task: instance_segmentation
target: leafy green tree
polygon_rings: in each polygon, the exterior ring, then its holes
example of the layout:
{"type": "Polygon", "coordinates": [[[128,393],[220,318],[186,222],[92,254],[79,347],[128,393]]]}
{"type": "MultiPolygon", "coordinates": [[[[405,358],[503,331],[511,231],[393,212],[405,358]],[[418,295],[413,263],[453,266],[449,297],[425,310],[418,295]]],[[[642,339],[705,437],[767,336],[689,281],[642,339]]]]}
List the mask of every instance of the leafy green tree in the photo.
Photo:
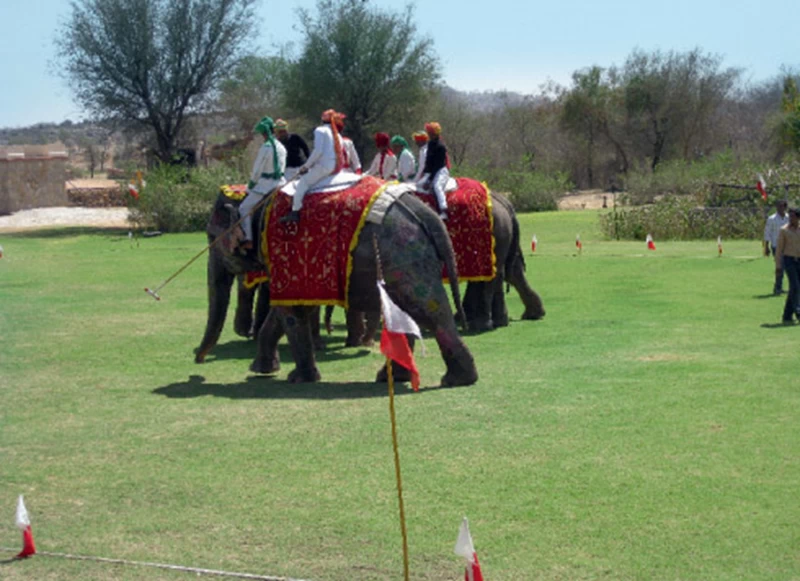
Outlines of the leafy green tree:
{"type": "Polygon", "coordinates": [[[703,138],[713,131],[714,115],[733,89],[740,75],[740,70],[733,68],[721,69],[721,57],[702,53],[698,48],[685,53],[655,51],[649,54],[639,50],[634,51],[628,58],[620,73],[625,92],[625,104],[628,116],[630,131],[638,136],[647,145],[652,170],[672,151],[678,154],[688,160],[695,150],[702,149],[703,138]]]}
{"type": "Polygon", "coordinates": [[[315,15],[306,10],[299,10],[304,37],[302,52],[292,68],[287,85],[287,102],[296,110],[311,119],[318,119],[321,112],[331,107],[346,113],[348,133],[362,152],[371,142],[371,134],[376,130],[394,131],[398,126],[414,116],[424,105],[438,78],[439,62],[434,52],[432,39],[418,36],[411,5],[400,13],[380,9],[363,0],[318,0],[315,15]]]}
{"type": "Polygon", "coordinates": [[[796,152],[800,152],[800,90],[798,90],[797,83],[794,77],[787,75],[784,79],[782,101],[781,105],[783,116],[781,123],[781,134],[784,145],[796,152]]]}
{"type": "Polygon", "coordinates": [[[236,118],[243,131],[251,131],[254,125],[266,114],[276,117],[283,116],[285,85],[290,63],[283,55],[265,57],[248,55],[236,62],[228,76],[220,82],[218,105],[222,110],[236,118]]]}
{"type": "Polygon", "coordinates": [[[64,75],[73,89],[76,99],[96,119],[112,118],[136,123],[149,127],[154,133],[157,154],[162,161],[170,161],[189,115],[207,104],[212,91],[236,59],[251,28],[253,0],[73,0],[71,14],[57,33],[56,42],[64,75]]]}

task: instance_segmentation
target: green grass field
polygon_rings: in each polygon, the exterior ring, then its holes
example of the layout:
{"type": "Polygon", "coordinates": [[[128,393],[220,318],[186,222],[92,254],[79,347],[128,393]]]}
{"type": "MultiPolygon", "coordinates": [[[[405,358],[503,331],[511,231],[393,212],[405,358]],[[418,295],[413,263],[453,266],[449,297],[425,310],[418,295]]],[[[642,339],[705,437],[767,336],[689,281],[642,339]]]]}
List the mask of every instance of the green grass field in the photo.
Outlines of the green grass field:
{"type": "MultiPolygon", "coordinates": [[[[528,275],[548,309],[544,321],[520,323],[521,303],[510,294],[511,326],[467,339],[482,379],[468,388],[435,389],[444,368],[433,340],[427,340],[428,356],[418,359],[424,388],[419,394],[399,386],[397,404],[412,580],[462,580],[464,566],[452,552],[461,518],[467,515],[486,580],[800,580],[800,441],[798,363],[800,327],[779,327],[783,298],[771,297],[773,263],[759,255],[759,242],[725,242],[723,258],[717,258],[716,241],[658,243],[657,252],[647,252],[644,243],[603,241],[594,211],[521,216],[528,275]],[[527,246],[534,231],[540,242],[534,257],[527,246]],[[585,250],[576,256],[575,233],[580,233],[585,250]]],[[[341,324],[321,359],[322,384],[290,386],[283,381],[291,367],[288,349],[282,350],[283,370],[272,379],[247,372],[254,345],[233,335],[230,320],[219,346],[204,366],[192,363],[205,324],[205,269],[202,259],[163,291],[159,304],[141,290],[158,285],[204,245],[203,234],[171,235],[130,244],[125,233],[62,230],[31,235],[0,235],[5,252],[0,267],[0,546],[18,550],[22,542],[13,521],[17,495],[24,493],[39,550],[331,581],[402,579],[402,557],[386,389],[371,382],[383,358],[375,351],[344,348],[341,324]]],[[[191,578],[190,574],[37,556],[22,562],[0,562],[3,580],[142,580],[191,578]]]]}

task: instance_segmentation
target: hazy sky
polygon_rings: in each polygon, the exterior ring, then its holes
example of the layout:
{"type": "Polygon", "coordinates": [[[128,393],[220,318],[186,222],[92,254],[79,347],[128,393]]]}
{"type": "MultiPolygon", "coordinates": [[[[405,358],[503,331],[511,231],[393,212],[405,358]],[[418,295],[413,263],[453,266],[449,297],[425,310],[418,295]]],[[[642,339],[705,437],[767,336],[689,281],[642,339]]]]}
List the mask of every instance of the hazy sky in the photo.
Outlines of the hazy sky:
{"type": "MultiPolygon", "coordinates": [[[[475,2],[468,0],[417,0],[416,19],[420,32],[432,36],[443,65],[443,79],[459,90],[508,90],[534,94],[549,79],[568,86],[572,72],[595,64],[601,66],[620,65],[634,48],[687,51],[695,47],[722,56],[724,65],[745,68],[745,80],[756,82],[777,75],[782,65],[800,67],[800,37],[794,28],[800,11],[798,0],[675,0],[659,3],[625,0],[550,0],[546,2],[499,0],[475,2]]],[[[84,118],[80,107],[72,101],[70,89],[54,72],[54,31],[70,11],[69,0],[0,0],[0,127],[21,126],[42,122],[78,121],[84,118]]],[[[260,20],[251,45],[264,51],[289,42],[300,43],[297,8],[314,8],[316,0],[282,1],[262,0],[258,12],[260,20]]],[[[371,0],[373,4],[399,10],[406,4],[403,0],[371,0]]]]}

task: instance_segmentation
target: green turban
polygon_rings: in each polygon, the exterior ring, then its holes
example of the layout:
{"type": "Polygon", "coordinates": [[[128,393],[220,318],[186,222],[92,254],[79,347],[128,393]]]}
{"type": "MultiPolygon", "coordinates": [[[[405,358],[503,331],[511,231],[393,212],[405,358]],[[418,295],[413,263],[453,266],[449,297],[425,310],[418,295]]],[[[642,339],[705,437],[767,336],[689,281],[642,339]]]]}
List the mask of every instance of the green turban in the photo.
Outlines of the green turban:
{"type": "Polygon", "coordinates": [[[403,136],[399,135],[396,135],[392,137],[390,142],[392,146],[400,146],[404,149],[408,149],[409,147],[407,140],[403,136]]]}
{"type": "Polygon", "coordinates": [[[254,133],[264,134],[270,136],[274,133],[274,123],[272,118],[267,116],[257,123],[254,129],[254,133]]]}
{"type": "Polygon", "coordinates": [[[265,116],[254,128],[254,132],[266,136],[268,141],[272,148],[273,160],[273,170],[272,174],[268,175],[262,173],[262,177],[268,177],[277,180],[284,176],[279,167],[279,160],[276,146],[273,134],[274,132],[274,123],[271,117],[265,116]]]}

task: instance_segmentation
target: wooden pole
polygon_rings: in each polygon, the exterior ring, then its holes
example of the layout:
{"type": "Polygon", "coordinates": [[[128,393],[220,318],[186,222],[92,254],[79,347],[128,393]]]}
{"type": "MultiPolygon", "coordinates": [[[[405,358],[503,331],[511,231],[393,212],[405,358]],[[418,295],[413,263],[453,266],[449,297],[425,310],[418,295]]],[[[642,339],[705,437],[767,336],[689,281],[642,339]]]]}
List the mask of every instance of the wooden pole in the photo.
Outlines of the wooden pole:
{"type": "Polygon", "coordinates": [[[386,361],[389,395],[389,404],[392,434],[397,489],[398,495],[400,521],[403,546],[404,580],[409,581],[409,560],[407,535],[402,488],[401,472],[394,401],[394,386],[391,359],[387,357],[386,361]]]}

